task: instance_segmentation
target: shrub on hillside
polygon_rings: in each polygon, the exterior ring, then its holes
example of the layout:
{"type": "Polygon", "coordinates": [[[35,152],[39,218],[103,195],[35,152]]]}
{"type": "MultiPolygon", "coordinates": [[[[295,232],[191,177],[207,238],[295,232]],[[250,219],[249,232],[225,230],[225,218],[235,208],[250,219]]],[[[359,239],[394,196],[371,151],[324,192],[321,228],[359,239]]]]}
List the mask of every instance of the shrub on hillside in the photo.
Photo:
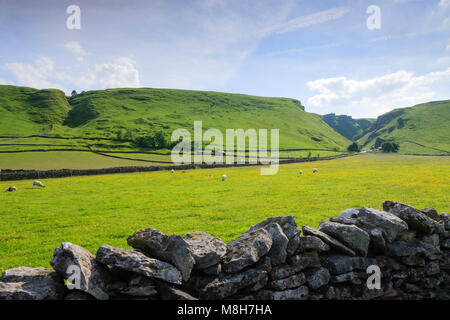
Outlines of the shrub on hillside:
{"type": "Polygon", "coordinates": [[[348,146],[347,150],[351,152],[357,152],[361,149],[360,148],[356,142],[354,142],[348,146]]]}
{"type": "Polygon", "coordinates": [[[394,142],[384,142],[381,146],[383,152],[398,152],[399,146],[400,145],[394,142]]]}

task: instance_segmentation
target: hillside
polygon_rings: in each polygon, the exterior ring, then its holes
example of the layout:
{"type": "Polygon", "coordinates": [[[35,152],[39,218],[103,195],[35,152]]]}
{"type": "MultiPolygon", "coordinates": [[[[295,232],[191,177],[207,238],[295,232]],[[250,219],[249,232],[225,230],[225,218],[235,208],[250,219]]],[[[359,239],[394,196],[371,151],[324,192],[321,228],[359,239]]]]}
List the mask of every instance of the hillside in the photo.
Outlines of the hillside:
{"type": "Polygon", "coordinates": [[[400,153],[435,154],[439,154],[450,153],[450,140],[449,136],[450,128],[450,100],[445,100],[426,103],[407,108],[396,109],[389,112],[378,117],[376,121],[367,129],[367,133],[357,141],[365,147],[378,147],[381,142],[387,140],[392,140],[400,144],[400,153]]]}
{"type": "Polygon", "coordinates": [[[0,85],[0,135],[5,136],[17,136],[34,134],[38,134],[45,131],[49,131],[52,125],[61,125],[67,117],[70,109],[70,106],[63,92],[59,90],[52,89],[40,90],[24,87],[0,85]]]}
{"type": "Polygon", "coordinates": [[[128,130],[135,136],[142,136],[162,130],[166,136],[170,136],[171,132],[178,128],[185,128],[192,131],[195,120],[203,120],[203,129],[216,128],[225,133],[225,129],[272,128],[280,128],[280,148],[319,148],[344,150],[350,142],[330,128],[318,115],[305,112],[299,100],[285,98],[270,98],[228,93],[148,88],[130,89],[113,89],[84,92],[73,97],[65,98],[63,92],[56,90],[39,90],[10,86],[0,86],[0,115],[1,121],[0,136],[32,135],[45,131],[52,125],[50,136],[75,137],[93,137],[116,138],[119,131],[124,135],[128,130]]]}
{"type": "Polygon", "coordinates": [[[352,140],[359,136],[363,135],[366,131],[375,121],[375,119],[354,119],[350,116],[346,115],[336,115],[333,113],[322,115],[322,119],[331,127],[339,133],[348,139],[352,140]]]}

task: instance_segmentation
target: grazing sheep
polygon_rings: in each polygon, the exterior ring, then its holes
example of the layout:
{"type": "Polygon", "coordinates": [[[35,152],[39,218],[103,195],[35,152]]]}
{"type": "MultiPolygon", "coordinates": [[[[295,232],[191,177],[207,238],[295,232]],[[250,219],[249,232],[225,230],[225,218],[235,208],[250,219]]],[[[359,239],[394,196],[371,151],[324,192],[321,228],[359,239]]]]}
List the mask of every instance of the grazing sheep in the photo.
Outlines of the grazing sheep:
{"type": "Polygon", "coordinates": [[[174,173],[174,169],[171,169],[171,173],[174,173]]]}
{"type": "Polygon", "coordinates": [[[317,168],[313,168],[313,173],[319,172],[318,171],[318,169],[317,168]]]}
{"type": "Polygon", "coordinates": [[[32,188],[34,188],[34,186],[37,186],[41,188],[45,188],[44,184],[41,182],[36,180],[32,182],[32,188]]]}
{"type": "Polygon", "coordinates": [[[5,190],[5,192],[10,192],[17,191],[17,187],[13,186],[9,186],[11,187],[7,187],[5,190]]]}
{"type": "Polygon", "coordinates": [[[300,175],[304,173],[303,172],[301,169],[299,172],[300,175]]]}
{"type": "Polygon", "coordinates": [[[212,177],[212,174],[209,174],[208,176],[209,178],[212,177]]]}
{"type": "Polygon", "coordinates": [[[225,174],[223,174],[222,177],[222,181],[225,181],[227,179],[227,175],[225,174]]]}
{"type": "Polygon", "coordinates": [[[186,173],[186,170],[183,170],[182,173],[186,173]]]}

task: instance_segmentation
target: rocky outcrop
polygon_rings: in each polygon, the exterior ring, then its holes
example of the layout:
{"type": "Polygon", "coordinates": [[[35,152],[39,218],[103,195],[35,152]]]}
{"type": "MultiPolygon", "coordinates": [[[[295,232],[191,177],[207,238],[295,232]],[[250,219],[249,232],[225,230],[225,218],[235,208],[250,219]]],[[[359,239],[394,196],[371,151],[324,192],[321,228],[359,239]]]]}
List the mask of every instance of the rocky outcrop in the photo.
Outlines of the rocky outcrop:
{"type": "Polygon", "coordinates": [[[127,239],[134,250],[130,250],[104,245],[99,248],[95,256],[85,249],[70,243],[64,243],[55,250],[50,264],[55,271],[39,268],[29,268],[23,267],[6,270],[0,278],[0,299],[69,300],[117,300],[128,299],[163,300],[232,299],[255,300],[320,300],[324,299],[353,300],[384,299],[388,300],[449,299],[450,281],[450,235],[449,214],[439,213],[433,208],[419,210],[407,205],[391,201],[385,201],[381,210],[371,208],[349,209],[319,224],[318,230],[307,226],[302,226],[303,236],[292,216],[271,217],[253,226],[245,233],[227,244],[209,234],[201,232],[190,232],[183,237],[165,234],[152,228],[137,231],[127,239]],[[64,278],[72,281],[74,276],[78,276],[78,288],[69,288],[64,285],[64,278]],[[368,285],[374,273],[379,277],[379,286],[372,287],[368,285]]]}

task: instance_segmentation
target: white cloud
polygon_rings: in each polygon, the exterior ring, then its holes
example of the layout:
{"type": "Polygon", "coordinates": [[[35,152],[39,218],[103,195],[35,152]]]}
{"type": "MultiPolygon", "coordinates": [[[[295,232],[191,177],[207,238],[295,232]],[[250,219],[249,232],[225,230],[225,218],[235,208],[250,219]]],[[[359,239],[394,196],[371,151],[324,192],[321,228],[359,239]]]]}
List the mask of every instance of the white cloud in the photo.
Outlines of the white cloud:
{"type": "Polygon", "coordinates": [[[68,88],[73,88],[86,90],[127,87],[140,87],[139,73],[135,66],[135,61],[125,57],[118,58],[109,63],[96,64],[85,72],[80,76],[70,72],[59,72],[55,70],[54,63],[50,58],[42,57],[33,64],[19,63],[15,62],[6,64],[3,68],[11,72],[16,79],[15,84],[25,86],[42,89],[45,88],[57,88],[69,93],[68,88]]]}
{"type": "Polygon", "coordinates": [[[346,15],[350,11],[346,8],[342,7],[338,7],[308,15],[295,18],[269,27],[266,31],[267,34],[280,34],[289,32],[314,25],[324,23],[332,20],[336,20],[341,18],[346,15]]]}
{"type": "Polygon", "coordinates": [[[13,76],[17,79],[16,83],[19,85],[32,87],[37,88],[63,88],[59,85],[49,80],[53,77],[54,65],[53,60],[47,57],[43,57],[38,59],[32,64],[20,63],[14,62],[5,64],[3,68],[11,72],[13,76]]]}
{"type": "Polygon", "coordinates": [[[65,49],[75,55],[76,55],[76,59],[80,62],[81,62],[84,60],[84,56],[88,54],[89,53],[85,51],[78,42],[72,41],[68,42],[64,45],[64,47],[65,49]]]}
{"type": "Polygon", "coordinates": [[[440,0],[439,5],[439,7],[444,8],[446,8],[450,6],[450,0],[440,0]]]}
{"type": "Polygon", "coordinates": [[[358,117],[374,117],[390,110],[394,108],[410,106],[439,98],[449,98],[440,96],[428,86],[439,81],[442,84],[450,85],[450,68],[439,72],[433,72],[420,76],[416,76],[411,72],[401,71],[365,80],[354,80],[344,77],[326,78],[308,82],[307,85],[311,90],[320,92],[308,99],[309,106],[314,108],[316,112],[323,113],[332,112],[352,115],[358,117]]]}
{"type": "Polygon", "coordinates": [[[109,63],[96,64],[92,69],[89,69],[86,75],[79,78],[73,79],[73,81],[79,88],[88,90],[94,87],[100,89],[126,87],[140,87],[139,73],[135,66],[135,61],[129,58],[123,57],[114,60],[113,62],[109,63]]]}

